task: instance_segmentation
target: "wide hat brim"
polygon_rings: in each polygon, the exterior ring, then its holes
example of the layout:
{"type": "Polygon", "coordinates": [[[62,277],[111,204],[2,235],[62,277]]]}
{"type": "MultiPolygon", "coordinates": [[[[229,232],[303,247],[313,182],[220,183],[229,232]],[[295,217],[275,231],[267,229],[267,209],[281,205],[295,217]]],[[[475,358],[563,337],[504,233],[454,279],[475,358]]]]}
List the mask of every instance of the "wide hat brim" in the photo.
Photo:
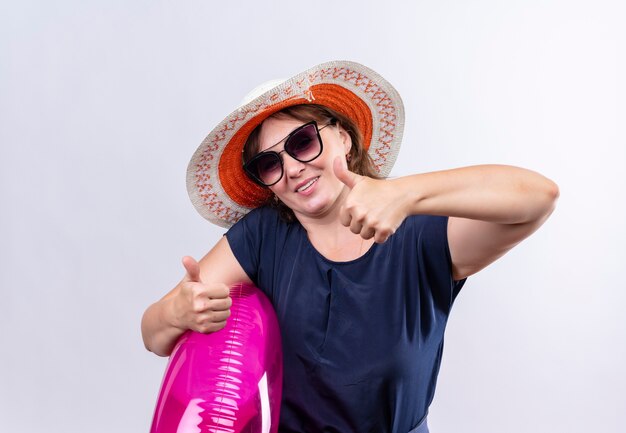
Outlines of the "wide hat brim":
{"type": "Polygon", "coordinates": [[[358,126],[363,136],[363,145],[367,150],[380,176],[387,176],[394,164],[400,147],[404,124],[404,110],[401,98],[392,85],[374,71],[358,63],[346,61],[333,61],[318,65],[285,81],[238,108],[229,115],[209,133],[192,156],[187,172],[187,189],[193,205],[204,218],[222,227],[230,227],[251,210],[265,203],[271,194],[269,190],[261,187],[250,180],[243,170],[242,157],[243,147],[250,133],[269,116],[289,106],[305,104],[319,104],[335,110],[353,120],[358,126]]]}

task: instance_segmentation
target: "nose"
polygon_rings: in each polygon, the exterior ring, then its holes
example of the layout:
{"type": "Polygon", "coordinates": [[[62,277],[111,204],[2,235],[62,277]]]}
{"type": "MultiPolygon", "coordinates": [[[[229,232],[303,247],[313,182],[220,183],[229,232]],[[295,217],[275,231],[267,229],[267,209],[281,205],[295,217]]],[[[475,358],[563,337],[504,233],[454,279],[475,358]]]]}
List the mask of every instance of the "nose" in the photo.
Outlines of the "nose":
{"type": "Polygon", "coordinates": [[[303,171],[305,167],[305,163],[303,163],[297,160],[290,155],[283,151],[282,154],[283,161],[283,165],[286,175],[291,178],[296,177],[303,171]]]}

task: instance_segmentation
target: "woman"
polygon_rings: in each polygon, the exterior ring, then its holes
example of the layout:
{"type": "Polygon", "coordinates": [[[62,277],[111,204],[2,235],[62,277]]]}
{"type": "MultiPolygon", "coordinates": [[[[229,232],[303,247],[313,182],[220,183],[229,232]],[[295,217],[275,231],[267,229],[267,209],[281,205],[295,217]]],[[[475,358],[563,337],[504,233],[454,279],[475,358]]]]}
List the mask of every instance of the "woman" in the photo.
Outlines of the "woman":
{"type": "Polygon", "coordinates": [[[147,309],[141,325],[146,348],[161,356],[169,355],[177,339],[187,328],[206,333],[222,329],[230,313],[229,285],[242,281],[254,283],[268,295],[276,310],[283,336],[284,376],[281,432],[427,432],[426,415],[433,396],[443,347],[443,334],[450,309],[466,278],[487,266],[537,229],[553,211],[559,191],[555,183],[534,172],[510,166],[478,166],[386,179],[398,153],[404,119],[401,98],[388,82],[364,66],[349,62],[331,62],[317,66],[277,85],[242,105],[211,132],[193,157],[188,172],[188,187],[193,203],[205,218],[231,229],[199,263],[190,257],[182,259],[187,275],[171,292],[147,309]]]}

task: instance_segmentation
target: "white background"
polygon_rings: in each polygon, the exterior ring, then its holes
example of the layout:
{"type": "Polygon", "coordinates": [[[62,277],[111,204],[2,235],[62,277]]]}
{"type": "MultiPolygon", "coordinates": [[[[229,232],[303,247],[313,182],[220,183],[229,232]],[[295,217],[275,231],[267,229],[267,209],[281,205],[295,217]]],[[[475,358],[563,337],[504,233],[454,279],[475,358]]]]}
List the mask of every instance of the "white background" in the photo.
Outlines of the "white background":
{"type": "Polygon", "coordinates": [[[173,287],[183,274],[182,255],[202,256],[224,232],[201,219],[186,196],[185,171],[190,156],[210,129],[235,107],[243,95],[262,81],[292,75],[327,60],[344,59],[364,63],[388,79],[404,98],[407,117],[405,139],[393,176],[481,163],[506,163],[534,169],[558,182],[562,193],[556,212],[538,232],[499,261],[468,281],[455,305],[448,327],[443,363],[429,421],[433,433],[623,432],[626,407],[626,336],[624,266],[626,165],[626,4],[622,1],[306,1],[9,1],[0,4],[0,432],[147,432],[166,361],[144,350],[139,323],[145,308],[173,287]]]}

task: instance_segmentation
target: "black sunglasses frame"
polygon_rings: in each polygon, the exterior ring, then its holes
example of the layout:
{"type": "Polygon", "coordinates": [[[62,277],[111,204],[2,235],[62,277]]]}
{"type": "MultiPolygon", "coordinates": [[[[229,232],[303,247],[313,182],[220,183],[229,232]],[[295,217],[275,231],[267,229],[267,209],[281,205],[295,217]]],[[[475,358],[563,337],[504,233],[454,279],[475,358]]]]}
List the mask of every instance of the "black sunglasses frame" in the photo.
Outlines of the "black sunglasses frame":
{"type": "Polygon", "coordinates": [[[331,122],[319,128],[316,121],[312,121],[304,124],[291,131],[284,139],[272,146],[273,147],[284,141],[285,143],[283,150],[279,152],[268,150],[263,151],[256,154],[248,161],[244,163],[243,168],[249,178],[259,185],[265,187],[269,187],[274,185],[282,179],[284,175],[284,165],[283,158],[279,155],[285,151],[289,156],[298,161],[304,163],[311,162],[320,156],[323,150],[323,142],[321,138],[320,131],[329,126],[336,124],[336,120],[332,118],[331,122]],[[291,138],[301,130],[312,125],[315,127],[316,133],[320,148],[319,153],[312,158],[306,160],[302,160],[293,155],[288,149],[288,145],[291,138]],[[275,182],[269,184],[265,183],[257,177],[252,168],[258,159],[268,154],[273,156],[280,162],[281,170],[281,174],[275,182]]]}

